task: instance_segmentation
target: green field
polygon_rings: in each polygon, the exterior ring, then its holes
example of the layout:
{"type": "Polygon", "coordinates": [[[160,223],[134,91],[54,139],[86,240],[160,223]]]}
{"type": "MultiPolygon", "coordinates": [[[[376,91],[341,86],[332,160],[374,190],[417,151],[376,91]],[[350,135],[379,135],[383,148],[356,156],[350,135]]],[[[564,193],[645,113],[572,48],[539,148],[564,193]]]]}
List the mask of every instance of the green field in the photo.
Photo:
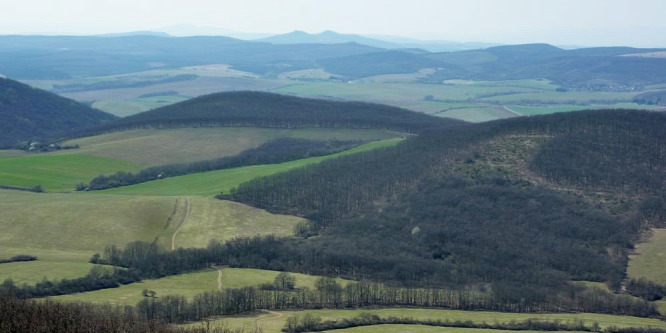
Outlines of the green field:
{"type": "Polygon", "coordinates": [[[637,279],[643,277],[655,282],[666,284],[666,229],[654,229],[652,235],[647,241],[636,246],[635,254],[631,256],[627,270],[629,277],[637,279]]]}
{"type": "MultiPolygon", "coordinates": [[[[272,129],[250,128],[185,128],[181,129],[149,130],[136,130],[111,133],[67,141],[64,145],[79,145],[80,149],[64,150],[48,153],[28,153],[14,150],[0,151],[0,185],[27,187],[41,186],[48,191],[73,191],[78,183],[82,182],[86,183],[100,174],[113,174],[119,171],[134,172],[148,166],[210,159],[233,155],[280,137],[288,137],[319,140],[384,140],[399,137],[399,133],[384,130],[360,129],[272,129]]],[[[178,191],[172,195],[181,195],[178,191]]]]}
{"type": "MultiPolygon", "coordinates": [[[[496,333],[517,332],[515,331],[488,329],[458,328],[441,327],[437,327],[422,325],[408,325],[396,324],[390,325],[379,325],[333,330],[326,331],[326,332],[347,333],[371,333],[394,332],[399,333],[445,333],[496,333]]],[[[526,330],[519,332],[528,333],[536,333],[540,331],[530,331],[526,330]]]]}
{"type": "MultiPolygon", "coordinates": [[[[541,314],[519,313],[508,313],[485,311],[466,311],[435,309],[398,308],[386,308],[384,309],[327,310],[282,311],[269,313],[265,312],[259,312],[254,315],[222,317],[214,321],[212,325],[227,325],[233,328],[244,328],[251,331],[256,322],[266,332],[279,332],[284,327],[287,317],[296,315],[301,316],[307,313],[320,317],[323,321],[330,320],[341,320],[347,318],[353,318],[363,313],[367,313],[377,315],[382,318],[396,317],[401,318],[410,318],[428,320],[471,321],[475,323],[506,323],[513,320],[518,321],[533,319],[567,322],[581,321],[588,326],[598,322],[602,328],[611,326],[622,327],[645,327],[666,328],[666,322],[656,319],[584,313],[572,314],[541,314]]],[[[200,322],[185,326],[201,326],[200,322]]]]}
{"type": "MultiPolygon", "coordinates": [[[[218,288],[239,288],[272,283],[279,272],[266,270],[230,268],[222,268],[219,270],[211,269],[157,279],[149,280],[122,286],[118,288],[106,289],[96,291],[53,297],[51,299],[67,302],[75,302],[82,301],[101,304],[106,303],[125,305],[134,305],[144,298],[141,293],[144,289],[154,290],[158,297],[168,295],[182,295],[189,299],[202,292],[218,290],[218,288]]],[[[296,288],[314,288],[315,281],[320,277],[309,275],[292,273],[296,280],[296,288]]],[[[339,283],[344,284],[349,282],[338,278],[339,283]]]]}
{"type": "Polygon", "coordinates": [[[76,153],[66,153],[64,154],[39,154],[16,157],[0,157],[0,185],[6,185],[24,187],[32,187],[40,185],[47,191],[73,191],[78,182],[85,182],[102,173],[114,173],[120,170],[131,171],[141,170],[141,166],[136,163],[76,153]]]}
{"type": "Polygon", "coordinates": [[[314,157],[277,164],[251,166],[200,173],[168,178],[135,185],[121,187],[100,191],[94,191],[89,193],[128,195],[149,195],[166,196],[173,195],[209,196],[229,191],[242,183],[261,176],[265,176],[316,163],[329,159],[383,147],[388,147],[398,143],[403,139],[392,139],[373,142],[339,153],[325,156],[314,157]]]}
{"type": "Polygon", "coordinates": [[[398,133],[384,130],[362,129],[281,129],[226,127],[214,128],[151,129],[134,130],[110,133],[67,141],[67,145],[79,145],[80,149],[74,150],[78,153],[132,162],[147,166],[210,159],[233,155],[279,137],[287,137],[318,140],[381,140],[399,137],[398,133]]]}
{"type": "Polygon", "coordinates": [[[572,105],[539,106],[529,106],[511,105],[509,108],[524,115],[538,115],[555,113],[595,109],[648,109],[648,110],[657,108],[658,107],[647,105],[641,105],[633,103],[619,103],[615,104],[608,104],[572,105]]]}
{"type": "Polygon", "coordinates": [[[178,233],[173,237],[181,222],[185,198],[150,196],[122,196],[79,194],[38,194],[18,191],[0,190],[0,231],[0,258],[7,258],[19,254],[37,255],[38,261],[0,264],[0,281],[10,277],[19,283],[33,283],[43,278],[58,279],[83,276],[93,266],[87,263],[92,254],[103,250],[106,245],[114,244],[121,247],[132,241],[152,241],[156,239],[166,249],[170,249],[174,238],[176,247],[204,246],[212,239],[228,240],[237,236],[247,236],[273,234],[283,236],[293,235],[293,226],[303,219],[290,216],[274,215],[259,209],[236,203],[208,198],[189,198],[191,202],[189,216],[178,233]],[[167,223],[171,214],[175,214],[172,222],[167,223]]]}
{"type": "Polygon", "coordinates": [[[176,247],[206,247],[211,240],[227,241],[237,237],[249,237],[257,235],[269,235],[288,236],[293,235],[294,226],[304,219],[292,216],[271,214],[263,210],[238,203],[220,200],[210,197],[191,197],[191,211],[187,220],[177,234],[175,241],[176,247]]]}

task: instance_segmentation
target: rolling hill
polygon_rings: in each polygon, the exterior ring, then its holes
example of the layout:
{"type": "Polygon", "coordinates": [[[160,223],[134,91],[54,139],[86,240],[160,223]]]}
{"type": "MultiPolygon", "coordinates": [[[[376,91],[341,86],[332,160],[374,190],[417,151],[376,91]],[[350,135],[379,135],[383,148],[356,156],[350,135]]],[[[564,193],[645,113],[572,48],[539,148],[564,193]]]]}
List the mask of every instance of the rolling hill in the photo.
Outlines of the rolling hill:
{"type": "MultiPolygon", "coordinates": [[[[320,274],[334,271],[349,278],[368,278],[410,285],[458,285],[467,288],[489,285],[496,300],[530,303],[538,307],[558,301],[547,299],[565,289],[575,293],[566,282],[573,280],[602,281],[618,292],[624,278],[628,253],[642,231],[661,223],[655,214],[663,210],[664,174],[666,138],[662,130],[666,124],[666,116],[657,112],[606,110],[518,118],[425,133],[393,148],[335,160],[247,182],[223,197],[279,213],[303,216],[311,220],[310,230],[301,230],[302,236],[321,235],[299,241],[285,241],[277,252],[285,255],[280,259],[274,258],[257,268],[283,267],[293,270],[320,274]],[[305,260],[309,253],[318,253],[317,261],[305,260]]],[[[255,244],[256,256],[264,250],[255,244]]]]}
{"type": "Polygon", "coordinates": [[[10,79],[0,78],[0,147],[14,147],[21,141],[53,139],[72,131],[79,130],[115,120],[115,116],[105,113],[69,99],[64,98],[54,94],[34,88],[10,79]]]}
{"type": "Polygon", "coordinates": [[[123,129],[177,127],[261,127],[284,128],[374,128],[396,130],[410,132],[418,132],[430,127],[439,127],[456,126],[465,123],[457,120],[439,118],[399,108],[376,104],[356,102],[344,102],[296,97],[262,92],[253,92],[248,91],[211,94],[124,118],[94,130],[98,132],[123,129]]]}

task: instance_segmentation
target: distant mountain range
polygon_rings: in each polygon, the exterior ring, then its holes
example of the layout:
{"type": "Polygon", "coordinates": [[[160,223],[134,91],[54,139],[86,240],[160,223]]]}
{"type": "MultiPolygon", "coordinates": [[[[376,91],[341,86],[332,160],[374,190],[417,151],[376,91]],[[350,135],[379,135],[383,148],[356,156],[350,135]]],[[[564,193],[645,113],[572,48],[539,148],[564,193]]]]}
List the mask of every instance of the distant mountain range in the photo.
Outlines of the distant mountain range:
{"type": "Polygon", "coordinates": [[[438,83],[451,79],[486,80],[502,80],[546,78],[568,89],[586,90],[627,91],[640,90],[644,85],[666,83],[666,59],[663,55],[664,49],[643,49],[624,47],[602,47],[567,50],[546,44],[510,45],[451,52],[430,52],[415,44],[389,42],[357,35],[344,35],[329,31],[319,34],[296,32],[250,41],[218,36],[172,37],[144,32],[99,36],[0,36],[0,73],[14,79],[60,79],[121,74],[160,68],[171,68],[207,64],[229,64],[235,69],[270,77],[286,72],[319,68],[348,80],[383,74],[413,73],[426,68],[433,69],[432,73],[420,80],[426,83],[438,83]]]}
{"type": "Polygon", "coordinates": [[[499,44],[481,43],[465,43],[449,41],[426,41],[401,37],[387,36],[380,36],[368,37],[360,35],[350,34],[342,34],[331,31],[326,31],[316,34],[312,34],[302,31],[295,31],[287,34],[275,35],[270,37],[259,39],[257,41],[274,43],[275,44],[327,44],[356,43],[386,49],[422,49],[431,52],[457,51],[484,48],[498,45],[499,44]]]}

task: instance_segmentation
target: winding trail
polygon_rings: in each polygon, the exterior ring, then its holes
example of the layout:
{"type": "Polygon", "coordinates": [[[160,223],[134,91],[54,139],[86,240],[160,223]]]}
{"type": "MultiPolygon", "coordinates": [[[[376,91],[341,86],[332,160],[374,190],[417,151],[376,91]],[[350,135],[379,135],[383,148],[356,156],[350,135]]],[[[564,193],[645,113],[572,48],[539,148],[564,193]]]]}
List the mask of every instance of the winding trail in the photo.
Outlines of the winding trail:
{"type": "Polygon", "coordinates": [[[178,227],[175,231],[172,236],[171,243],[171,250],[175,250],[176,249],[175,240],[178,233],[180,231],[187,221],[189,217],[191,208],[191,202],[189,197],[185,197],[186,205],[185,209],[185,213],[178,227]]]}

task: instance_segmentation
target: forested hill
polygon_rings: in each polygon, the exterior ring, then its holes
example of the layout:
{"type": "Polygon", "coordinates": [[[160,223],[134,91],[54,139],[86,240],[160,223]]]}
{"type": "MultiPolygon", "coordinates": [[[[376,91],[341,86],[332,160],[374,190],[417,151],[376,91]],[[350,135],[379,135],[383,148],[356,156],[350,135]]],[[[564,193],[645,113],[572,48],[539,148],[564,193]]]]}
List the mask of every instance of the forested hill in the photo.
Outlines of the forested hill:
{"type": "Polygon", "coordinates": [[[111,121],[117,118],[114,116],[69,99],[41,90],[34,88],[10,79],[0,78],[0,147],[13,147],[22,141],[52,139],[71,131],[74,131],[111,121]]]}
{"type": "Polygon", "coordinates": [[[296,270],[418,285],[457,285],[470,287],[491,285],[497,300],[522,302],[553,302],[552,297],[568,297],[553,291],[563,291],[571,280],[603,281],[617,291],[625,275],[627,254],[640,231],[664,219],[666,208],[666,133],[666,115],[641,111],[610,110],[570,113],[512,119],[423,133],[395,147],[337,159],[245,183],[230,194],[221,196],[275,212],[305,216],[312,222],[301,226],[299,233],[304,236],[320,233],[318,237],[295,241],[284,240],[281,249],[252,256],[254,264],[238,259],[243,265],[296,270]]]}
{"type": "Polygon", "coordinates": [[[306,98],[260,92],[229,92],[212,94],[131,116],[101,127],[100,131],[147,127],[168,127],[199,126],[203,127],[232,126],[289,128],[315,127],[336,128],[378,128],[414,132],[418,132],[428,128],[454,126],[465,123],[460,121],[435,117],[399,108],[384,105],[358,102],[344,102],[306,98]]]}

